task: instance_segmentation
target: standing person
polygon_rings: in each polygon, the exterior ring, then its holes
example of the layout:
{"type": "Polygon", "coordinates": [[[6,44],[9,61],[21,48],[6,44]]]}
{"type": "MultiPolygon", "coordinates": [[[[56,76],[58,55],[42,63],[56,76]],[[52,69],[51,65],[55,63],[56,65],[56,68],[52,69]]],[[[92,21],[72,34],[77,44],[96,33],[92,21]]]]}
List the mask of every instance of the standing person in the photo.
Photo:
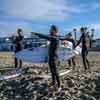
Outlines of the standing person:
{"type": "MultiPolygon", "coordinates": [[[[15,44],[15,51],[14,49],[15,54],[23,49],[23,42],[22,44],[24,36],[21,34],[23,33],[22,29],[18,28],[17,31],[18,36],[17,36],[11,40],[13,40],[13,42],[14,46],[15,44]]],[[[17,67],[21,68],[22,66],[22,60],[18,60],[16,57],[14,58],[15,68],[19,68],[17,67]]]]}
{"type": "Polygon", "coordinates": [[[43,35],[41,34],[36,34],[38,33],[34,34],[40,37],[40,38],[44,38],[50,41],[48,53],[49,53],[49,61],[48,62],[50,69],[52,77],[52,84],[54,87],[56,83],[56,81],[59,88],[60,86],[60,81],[58,72],[57,67],[57,61],[58,57],[57,52],[59,44],[59,41],[57,36],[58,34],[58,30],[57,26],[53,25],[52,25],[49,32],[50,32],[50,36],[43,35]]]}
{"type": "Polygon", "coordinates": [[[90,69],[89,62],[87,58],[89,45],[90,43],[89,44],[89,39],[87,35],[86,29],[83,27],[80,29],[81,34],[82,34],[79,41],[78,42],[76,46],[80,44],[81,42],[82,44],[82,53],[81,53],[84,67],[85,71],[89,69],[90,69]]]}
{"type": "MultiPolygon", "coordinates": [[[[72,49],[75,49],[75,40],[73,38],[71,33],[68,33],[65,38],[67,37],[67,41],[69,38],[70,42],[72,42],[72,49]]],[[[75,61],[75,57],[72,57],[72,58],[68,60],[68,62],[69,66],[73,66],[73,70],[74,70],[76,65],[75,61]]]]}

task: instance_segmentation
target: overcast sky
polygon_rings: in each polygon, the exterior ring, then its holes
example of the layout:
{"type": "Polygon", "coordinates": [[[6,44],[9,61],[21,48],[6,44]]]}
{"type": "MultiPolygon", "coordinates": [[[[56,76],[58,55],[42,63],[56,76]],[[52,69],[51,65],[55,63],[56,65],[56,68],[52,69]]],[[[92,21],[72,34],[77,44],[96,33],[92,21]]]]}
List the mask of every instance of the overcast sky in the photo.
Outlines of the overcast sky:
{"type": "MultiPolygon", "coordinates": [[[[16,33],[16,28],[23,28],[24,32],[24,34],[29,35],[29,32],[34,31],[43,33],[48,34],[48,30],[50,26],[50,25],[54,24],[58,26],[59,28],[60,34],[64,34],[68,32],[68,31],[72,31],[73,28],[78,28],[78,30],[80,26],[87,26],[90,28],[94,28],[96,29],[95,33],[95,37],[100,37],[100,0],[0,0],[0,36],[7,36],[16,33]]],[[[79,31],[77,34],[79,35],[79,31]]]]}

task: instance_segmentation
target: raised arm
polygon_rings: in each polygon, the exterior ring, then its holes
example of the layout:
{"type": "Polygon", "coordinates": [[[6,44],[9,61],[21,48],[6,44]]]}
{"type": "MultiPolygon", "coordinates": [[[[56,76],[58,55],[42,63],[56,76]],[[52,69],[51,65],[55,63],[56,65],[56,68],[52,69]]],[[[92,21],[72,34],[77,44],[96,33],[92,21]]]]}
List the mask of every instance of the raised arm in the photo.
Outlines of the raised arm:
{"type": "Polygon", "coordinates": [[[49,40],[50,40],[50,37],[39,33],[36,33],[30,32],[37,36],[41,38],[43,38],[49,40]]]}

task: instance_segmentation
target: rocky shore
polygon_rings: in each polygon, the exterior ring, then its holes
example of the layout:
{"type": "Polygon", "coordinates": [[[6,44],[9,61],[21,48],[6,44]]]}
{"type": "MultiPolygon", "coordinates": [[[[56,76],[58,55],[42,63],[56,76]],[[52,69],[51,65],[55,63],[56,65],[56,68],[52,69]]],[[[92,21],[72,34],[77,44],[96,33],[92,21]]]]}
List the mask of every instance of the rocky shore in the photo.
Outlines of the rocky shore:
{"type": "MultiPolygon", "coordinates": [[[[51,79],[41,78],[36,76],[39,75],[48,74],[48,69],[46,64],[42,65],[35,65],[24,63],[23,67],[24,66],[29,67],[29,69],[27,73],[19,77],[12,79],[8,80],[0,81],[0,100],[100,100],[100,70],[99,66],[100,66],[99,60],[100,59],[95,57],[100,57],[97,53],[91,53],[93,54],[89,55],[89,58],[91,58],[91,72],[82,72],[82,70],[79,70],[73,71],[69,73],[64,76],[62,76],[60,80],[61,80],[61,87],[62,88],[58,89],[55,87],[57,86],[53,87],[50,85],[51,79]]],[[[64,69],[65,70],[69,70],[65,68],[69,67],[66,65],[68,64],[62,64],[62,67],[61,65],[60,70],[64,69]]],[[[2,69],[7,67],[8,66],[3,64],[3,67],[1,66],[2,64],[0,66],[1,70],[2,69]]],[[[9,66],[11,66],[10,63],[12,62],[8,61],[9,66]]],[[[80,62],[78,57],[77,62],[80,62]]],[[[79,69],[82,69],[82,66],[80,66],[79,69]]],[[[1,61],[4,59],[0,59],[1,61]]]]}
{"type": "Polygon", "coordinates": [[[100,74],[97,70],[96,72],[88,73],[82,73],[77,76],[77,71],[76,73],[74,72],[72,76],[70,72],[70,75],[65,76],[61,78],[62,85],[60,90],[55,87],[50,86],[50,80],[42,79],[44,78],[35,77],[32,75],[24,75],[15,79],[5,80],[7,81],[1,81],[0,84],[0,100],[100,100],[100,74]]]}

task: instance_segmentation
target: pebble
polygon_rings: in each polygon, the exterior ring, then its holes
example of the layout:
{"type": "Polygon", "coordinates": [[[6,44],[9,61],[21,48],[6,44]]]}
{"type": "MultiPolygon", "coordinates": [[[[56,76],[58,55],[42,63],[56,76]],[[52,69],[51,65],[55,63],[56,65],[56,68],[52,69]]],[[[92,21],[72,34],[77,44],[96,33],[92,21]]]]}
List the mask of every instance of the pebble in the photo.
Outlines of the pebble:
{"type": "Polygon", "coordinates": [[[53,87],[51,87],[48,85],[50,82],[50,80],[46,80],[37,78],[35,78],[36,73],[38,73],[37,71],[31,76],[27,76],[29,77],[23,76],[19,78],[14,80],[4,81],[0,81],[0,100],[99,100],[100,98],[100,84],[99,86],[100,80],[100,73],[98,72],[99,71],[85,74],[84,73],[80,74],[79,75],[77,79],[77,73],[73,73],[73,77],[72,75],[67,76],[62,79],[62,83],[60,91],[59,91],[53,87]]]}

